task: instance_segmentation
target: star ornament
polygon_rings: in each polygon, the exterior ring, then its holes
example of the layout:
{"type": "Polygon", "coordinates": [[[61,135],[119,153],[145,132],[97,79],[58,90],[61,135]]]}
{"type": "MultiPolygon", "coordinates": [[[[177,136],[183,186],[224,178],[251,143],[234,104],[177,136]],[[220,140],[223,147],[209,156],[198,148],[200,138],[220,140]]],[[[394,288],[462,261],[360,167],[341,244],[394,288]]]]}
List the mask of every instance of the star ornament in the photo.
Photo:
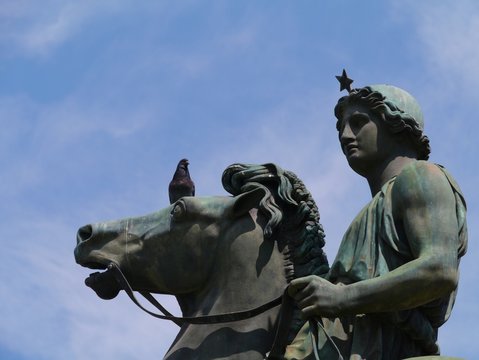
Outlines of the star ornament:
{"type": "Polygon", "coordinates": [[[340,84],[340,91],[342,91],[346,89],[348,92],[349,94],[351,91],[351,85],[353,82],[353,80],[349,78],[348,77],[345,69],[343,69],[342,75],[336,77],[340,84]]]}

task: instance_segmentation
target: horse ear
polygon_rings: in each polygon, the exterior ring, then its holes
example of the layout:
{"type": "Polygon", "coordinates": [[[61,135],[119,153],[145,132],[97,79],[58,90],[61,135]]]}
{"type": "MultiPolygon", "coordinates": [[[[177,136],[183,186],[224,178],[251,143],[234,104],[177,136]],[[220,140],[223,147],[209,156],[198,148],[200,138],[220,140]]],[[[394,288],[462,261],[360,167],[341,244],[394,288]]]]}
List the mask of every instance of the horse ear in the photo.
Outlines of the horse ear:
{"type": "Polygon", "coordinates": [[[235,197],[235,201],[231,213],[232,217],[238,217],[243,215],[253,208],[258,206],[260,202],[265,195],[266,194],[265,190],[260,188],[255,189],[250,191],[239,195],[235,197]]]}

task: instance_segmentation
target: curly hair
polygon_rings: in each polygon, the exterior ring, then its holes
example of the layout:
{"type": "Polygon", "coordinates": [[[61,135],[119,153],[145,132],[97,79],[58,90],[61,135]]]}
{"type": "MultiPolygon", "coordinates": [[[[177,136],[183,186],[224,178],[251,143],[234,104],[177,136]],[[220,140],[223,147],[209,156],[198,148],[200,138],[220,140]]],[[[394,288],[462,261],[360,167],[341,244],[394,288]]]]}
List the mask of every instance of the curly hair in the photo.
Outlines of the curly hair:
{"type": "MultiPolygon", "coordinates": [[[[328,261],[323,249],[325,242],[325,236],[324,231],[319,221],[319,212],[315,202],[302,181],[292,172],[283,170],[279,166],[270,163],[261,165],[243,164],[232,164],[223,172],[222,183],[225,190],[235,196],[254,189],[261,188],[265,194],[259,204],[258,210],[268,219],[264,229],[265,239],[274,239],[283,253],[285,261],[285,276],[288,282],[295,278],[311,275],[325,276],[329,269],[328,261]]],[[[290,341],[304,323],[300,315],[299,309],[295,308],[293,322],[290,329],[290,341]]]]}
{"type": "Polygon", "coordinates": [[[404,134],[411,142],[418,155],[418,160],[427,160],[431,151],[428,137],[423,133],[423,129],[414,117],[396,106],[393,102],[388,100],[381,92],[373,90],[371,87],[367,86],[362,88],[352,90],[349,95],[339,99],[334,111],[337,120],[336,127],[339,132],[343,112],[347,105],[354,102],[364,104],[385,123],[391,132],[395,134],[404,134]]]}

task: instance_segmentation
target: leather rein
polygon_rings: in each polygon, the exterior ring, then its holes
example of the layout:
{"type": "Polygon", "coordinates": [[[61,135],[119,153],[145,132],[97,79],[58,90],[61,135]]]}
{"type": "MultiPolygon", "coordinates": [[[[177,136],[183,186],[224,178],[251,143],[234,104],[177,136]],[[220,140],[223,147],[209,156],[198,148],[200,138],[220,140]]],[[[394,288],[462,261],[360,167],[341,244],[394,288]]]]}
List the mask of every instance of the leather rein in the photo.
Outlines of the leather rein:
{"type": "Polygon", "coordinates": [[[260,306],[247,310],[220,314],[199,316],[195,317],[178,317],[173,315],[169,312],[149,293],[145,291],[139,291],[139,293],[161,312],[161,314],[153,312],[143,307],[135,296],[131,286],[117,264],[111,262],[108,266],[108,271],[111,271],[119,285],[126,293],[133,302],[141,309],[152,316],[160,319],[172,321],[173,322],[180,327],[184,324],[215,324],[239,321],[254,317],[283,303],[283,297],[289,297],[286,295],[282,295],[260,306]]]}
{"type": "MultiPolygon", "coordinates": [[[[215,324],[233,322],[249,319],[277,306],[281,305],[278,322],[272,348],[266,355],[265,360],[279,360],[284,359],[283,355],[288,341],[288,330],[292,320],[293,311],[293,299],[288,295],[286,289],[282,295],[260,306],[248,310],[226,313],[193,317],[178,317],[173,315],[164,308],[150,293],[143,291],[138,292],[162,313],[161,314],[153,312],[143,307],[134,295],[134,291],[119,267],[116,263],[112,262],[108,266],[108,271],[111,271],[119,285],[126,293],[133,302],[141,309],[155,318],[172,321],[180,327],[185,324],[215,324]]],[[[336,345],[319,321],[315,320],[310,320],[310,327],[317,334],[318,327],[323,330],[328,340],[331,341],[335,349],[339,356],[338,359],[343,360],[340,352],[336,345]]],[[[315,359],[319,360],[317,339],[310,330],[311,339],[313,346],[315,359]]]]}

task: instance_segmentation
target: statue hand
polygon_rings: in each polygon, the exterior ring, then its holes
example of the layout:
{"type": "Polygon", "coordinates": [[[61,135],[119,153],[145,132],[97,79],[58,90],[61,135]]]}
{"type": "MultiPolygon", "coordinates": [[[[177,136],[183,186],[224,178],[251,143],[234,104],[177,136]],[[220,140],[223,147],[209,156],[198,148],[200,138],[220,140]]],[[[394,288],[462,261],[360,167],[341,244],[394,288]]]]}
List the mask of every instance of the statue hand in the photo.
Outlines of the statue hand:
{"type": "Polygon", "coordinates": [[[292,280],[288,288],[288,293],[296,302],[301,311],[304,318],[319,316],[333,317],[339,315],[344,302],[346,286],[340,285],[336,285],[316,275],[312,275],[292,280]]]}

